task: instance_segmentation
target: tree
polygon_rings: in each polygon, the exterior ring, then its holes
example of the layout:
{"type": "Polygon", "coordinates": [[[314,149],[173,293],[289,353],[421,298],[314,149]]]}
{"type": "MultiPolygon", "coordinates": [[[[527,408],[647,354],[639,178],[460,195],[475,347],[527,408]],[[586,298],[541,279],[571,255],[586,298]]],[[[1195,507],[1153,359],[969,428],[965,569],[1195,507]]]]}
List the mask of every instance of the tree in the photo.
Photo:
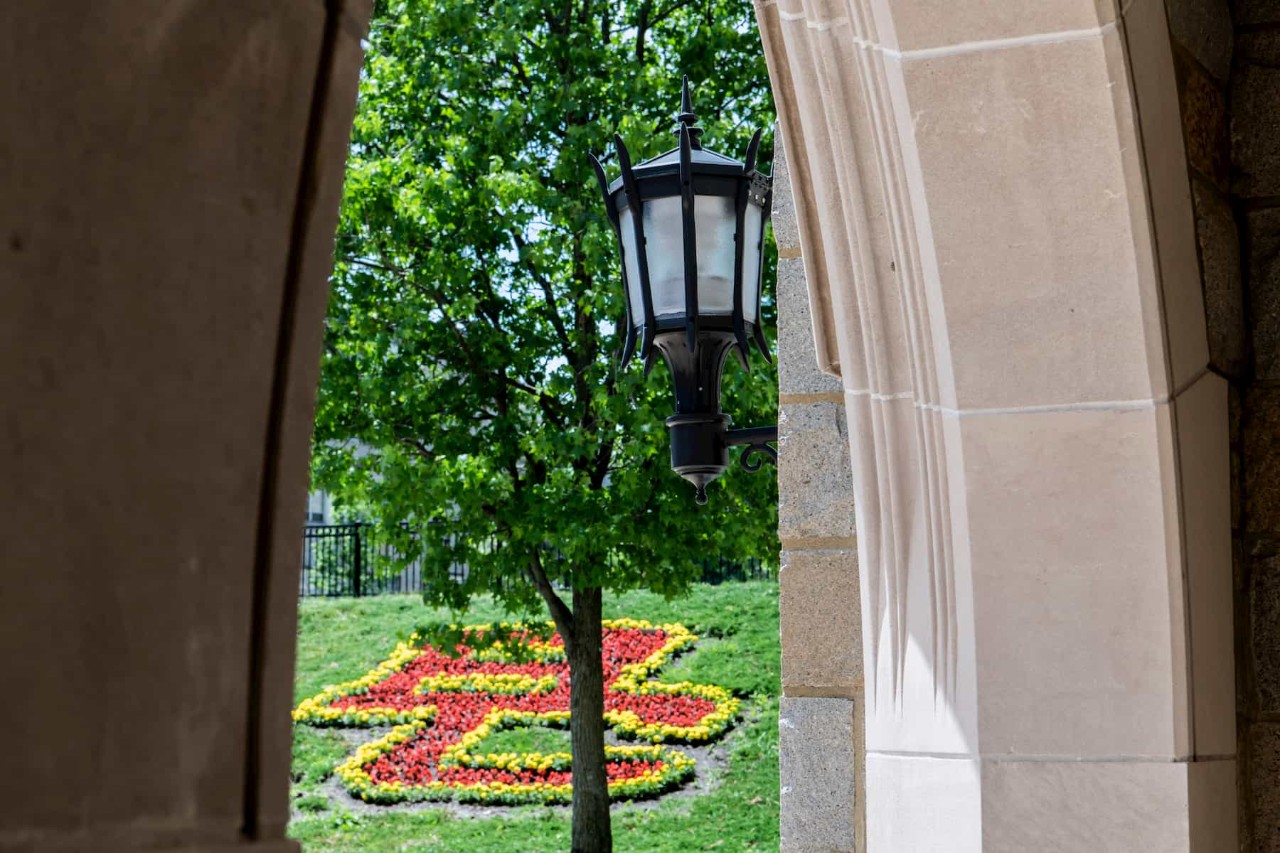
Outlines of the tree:
{"type": "MultiPolygon", "coordinates": [[[[516,613],[545,605],[565,642],[571,670],[571,737],[574,773],[573,850],[602,852],[611,848],[603,742],[602,591],[643,587],[675,596],[697,578],[699,559],[720,554],[735,560],[776,552],[776,488],[770,475],[729,474],[704,508],[695,506],[691,488],[670,471],[664,418],[673,411],[669,376],[661,366],[650,377],[618,367],[624,309],[617,249],[586,154],[604,152],[616,130],[640,157],[673,146],[681,73],[690,75],[709,146],[740,155],[753,129],[772,120],[768,82],[750,5],[739,0],[617,0],[462,2],[383,0],[376,6],[353,135],[338,239],[315,440],[315,479],[340,500],[373,508],[403,560],[421,559],[431,579],[426,599],[461,610],[473,594],[491,591],[516,613]],[[471,568],[465,583],[448,582],[447,567],[459,561],[471,568]]],[[[775,419],[776,384],[767,370],[745,382],[738,368],[726,370],[726,407],[743,426],[775,419]]]]}

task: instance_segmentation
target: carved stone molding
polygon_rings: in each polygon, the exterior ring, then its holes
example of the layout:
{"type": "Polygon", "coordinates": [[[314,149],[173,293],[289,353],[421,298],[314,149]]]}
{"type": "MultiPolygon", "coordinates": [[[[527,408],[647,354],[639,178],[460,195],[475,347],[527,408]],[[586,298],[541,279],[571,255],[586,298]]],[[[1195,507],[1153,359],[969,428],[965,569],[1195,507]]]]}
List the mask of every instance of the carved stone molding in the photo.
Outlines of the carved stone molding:
{"type": "MultiPolygon", "coordinates": [[[[853,451],[864,604],[868,715],[894,727],[911,709],[949,708],[957,703],[961,675],[955,561],[952,539],[946,444],[940,409],[952,401],[941,392],[938,365],[950,363],[940,300],[928,293],[926,266],[934,261],[920,252],[916,207],[923,207],[920,186],[909,179],[913,166],[912,136],[901,132],[899,103],[903,96],[901,73],[875,45],[879,40],[875,19],[863,4],[765,3],[758,6],[794,176],[794,193],[813,308],[815,343],[819,365],[843,380],[853,451]]],[[[927,726],[934,750],[963,749],[953,725],[927,726]]]]}
{"type": "Polygon", "coordinates": [[[865,695],[867,850],[1231,849],[1225,834],[1189,829],[1188,809],[1225,828],[1234,809],[1229,535],[1224,386],[1210,373],[1185,163],[1163,3],[1135,0],[1120,10],[1108,0],[999,4],[976,0],[756,0],[791,175],[818,366],[843,382],[855,498],[865,695]]]}

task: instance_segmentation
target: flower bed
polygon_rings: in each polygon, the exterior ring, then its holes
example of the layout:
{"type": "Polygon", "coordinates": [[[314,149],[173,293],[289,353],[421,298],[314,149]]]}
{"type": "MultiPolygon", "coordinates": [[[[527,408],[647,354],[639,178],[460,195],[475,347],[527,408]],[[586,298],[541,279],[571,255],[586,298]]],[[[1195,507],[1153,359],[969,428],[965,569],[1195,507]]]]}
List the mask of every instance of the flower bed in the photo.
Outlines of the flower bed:
{"type": "MultiPolygon", "coordinates": [[[[501,804],[569,802],[571,792],[570,756],[566,753],[487,753],[477,749],[494,730],[531,725],[568,727],[569,679],[561,639],[530,639],[525,655],[510,655],[499,642],[485,639],[491,626],[468,626],[455,657],[420,643],[416,637],[396,647],[390,658],[361,679],[327,688],[295,709],[294,721],[318,725],[365,727],[396,724],[390,733],[361,746],[337,771],[351,794],[374,803],[454,799],[466,802],[501,804]]],[[[646,741],[643,745],[606,747],[610,796],[619,800],[657,796],[684,784],[694,774],[694,759],[662,743],[704,743],[723,735],[736,717],[740,703],[721,687],[683,683],[665,684],[649,680],[678,652],[691,646],[697,638],[680,624],[654,626],[636,619],[605,622],[603,657],[605,684],[605,722],[622,738],[646,741]]],[[[506,642],[520,642],[519,628],[506,642]]]]}

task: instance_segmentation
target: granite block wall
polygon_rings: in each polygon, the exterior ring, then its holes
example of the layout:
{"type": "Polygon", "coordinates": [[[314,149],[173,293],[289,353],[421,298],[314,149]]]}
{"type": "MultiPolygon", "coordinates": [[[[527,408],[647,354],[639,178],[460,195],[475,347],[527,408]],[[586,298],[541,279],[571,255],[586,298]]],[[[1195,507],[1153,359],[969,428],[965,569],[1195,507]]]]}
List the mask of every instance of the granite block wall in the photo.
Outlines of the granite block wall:
{"type": "Polygon", "coordinates": [[[856,849],[861,833],[862,737],[862,648],[852,480],[844,397],[840,380],[818,370],[808,290],[785,151],[780,134],[776,135],[774,231],[778,247],[778,363],[780,388],[779,531],[782,547],[780,583],[783,697],[781,712],[782,850],[788,853],[842,853],[856,849]]]}

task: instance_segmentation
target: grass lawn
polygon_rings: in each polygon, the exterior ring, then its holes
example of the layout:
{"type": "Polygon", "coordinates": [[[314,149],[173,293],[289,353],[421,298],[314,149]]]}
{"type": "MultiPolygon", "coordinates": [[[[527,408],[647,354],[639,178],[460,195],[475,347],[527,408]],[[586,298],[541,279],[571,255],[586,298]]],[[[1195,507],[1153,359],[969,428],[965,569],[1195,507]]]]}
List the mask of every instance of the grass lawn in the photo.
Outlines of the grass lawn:
{"type": "MultiPolygon", "coordinates": [[[[777,851],[779,809],[777,731],[780,688],[777,584],[758,581],[695,587],[688,597],[669,602],[650,593],[636,592],[605,599],[605,618],[632,617],[657,622],[680,622],[700,636],[697,646],[657,676],[664,682],[687,680],[724,686],[743,699],[743,718],[723,741],[727,760],[719,771],[699,767],[699,775],[714,774],[710,791],[692,796],[676,794],[649,804],[615,804],[612,809],[615,850],[620,852],[681,853],[700,850],[777,851]]],[[[501,817],[460,816],[439,807],[410,811],[394,807],[355,810],[331,796],[330,774],[353,749],[338,731],[298,725],[294,733],[294,818],[289,831],[309,853],[369,853],[406,850],[541,853],[561,853],[569,847],[569,809],[537,806],[501,810],[501,817]]],[[[450,618],[447,612],[426,609],[416,597],[388,596],[362,599],[303,600],[300,613],[296,702],[316,694],[326,685],[356,678],[380,663],[404,634],[423,622],[450,618]]],[[[487,599],[478,599],[464,619],[469,623],[511,618],[487,599]]],[[[513,737],[554,739],[568,734],[526,731],[513,737]]],[[[519,750],[551,745],[541,742],[513,744],[519,750]]]]}

